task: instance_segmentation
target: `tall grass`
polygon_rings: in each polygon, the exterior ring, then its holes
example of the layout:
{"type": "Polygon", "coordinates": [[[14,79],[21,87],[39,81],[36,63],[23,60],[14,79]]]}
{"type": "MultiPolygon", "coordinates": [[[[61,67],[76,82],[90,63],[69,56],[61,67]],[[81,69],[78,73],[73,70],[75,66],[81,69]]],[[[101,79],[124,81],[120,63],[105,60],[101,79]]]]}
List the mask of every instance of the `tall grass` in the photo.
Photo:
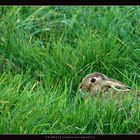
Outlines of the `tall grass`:
{"type": "Polygon", "coordinates": [[[120,80],[135,89],[139,89],[140,77],[140,29],[140,8],[137,6],[121,7],[117,6],[103,7],[76,7],[64,6],[22,7],[10,6],[12,7],[0,7],[0,94],[0,133],[22,133],[69,134],[77,134],[114,133],[140,133],[140,103],[139,99],[135,98],[135,93],[129,95],[123,99],[116,99],[108,98],[102,99],[98,97],[93,100],[91,99],[85,104],[79,92],[78,87],[81,80],[86,74],[96,71],[104,73],[112,78],[120,80]]]}

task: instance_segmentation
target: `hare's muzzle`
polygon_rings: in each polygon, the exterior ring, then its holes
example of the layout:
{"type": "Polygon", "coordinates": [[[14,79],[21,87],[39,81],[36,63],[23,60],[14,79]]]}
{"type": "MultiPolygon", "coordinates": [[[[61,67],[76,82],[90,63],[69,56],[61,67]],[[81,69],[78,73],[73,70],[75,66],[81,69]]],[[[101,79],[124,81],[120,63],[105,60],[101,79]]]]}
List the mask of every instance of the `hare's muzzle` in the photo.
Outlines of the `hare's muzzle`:
{"type": "Polygon", "coordinates": [[[81,85],[79,89],[81,93],[83,93],[88,92],[88,91],[87,87],[82,86],[81,85]]]}

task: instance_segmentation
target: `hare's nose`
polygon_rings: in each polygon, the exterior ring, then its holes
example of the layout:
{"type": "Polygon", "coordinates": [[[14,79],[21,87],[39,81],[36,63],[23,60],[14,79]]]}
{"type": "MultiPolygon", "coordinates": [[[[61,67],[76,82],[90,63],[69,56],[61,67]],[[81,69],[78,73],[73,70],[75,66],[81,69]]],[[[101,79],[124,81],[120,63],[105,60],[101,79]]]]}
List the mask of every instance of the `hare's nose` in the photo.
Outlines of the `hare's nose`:
{"type": "Polygon", "coordinates": [[[81,90],[82,86],[81,83],[79,87],[81,90]]]}

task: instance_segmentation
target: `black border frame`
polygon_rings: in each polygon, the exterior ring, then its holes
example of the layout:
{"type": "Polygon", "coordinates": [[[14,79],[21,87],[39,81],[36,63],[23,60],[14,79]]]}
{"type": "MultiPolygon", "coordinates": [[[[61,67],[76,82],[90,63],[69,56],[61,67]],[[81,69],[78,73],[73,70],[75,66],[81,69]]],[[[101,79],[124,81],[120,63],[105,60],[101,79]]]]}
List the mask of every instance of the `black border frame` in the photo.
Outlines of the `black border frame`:
{"type": "Polygon", "coordinates": [[[54,139],[89,139],[98,140],[109,139],[107,140],[117,139],[117,140],[122,138],[123,139],[139,140],[140,139],[140,135],[136,134],[115,134],[117,135],[113,134],[80,134],[82,135],[78,134],[77,135],[75,134],[76,135],[72,134],[45,134],[47,135],[43,134],[37,134],[39,135],[35,134],[34,135],[32,134],[2,134],[4,135],[0,135],[0,139],[3,139],[1,140],[6,139],[14,140],[18,139],[16,140],[22,139],[26,140],[30,139],[31,140],[31,139],[35,140],[39,140],[54,139]]]}
{"type": "Polygon", "coordinates": [[[0,5],[30,5],[28,6],[35,5],[131,5],[129,6],[134,5],[140,5],[140,1],[138,0],[0,0],[0,5]]]}

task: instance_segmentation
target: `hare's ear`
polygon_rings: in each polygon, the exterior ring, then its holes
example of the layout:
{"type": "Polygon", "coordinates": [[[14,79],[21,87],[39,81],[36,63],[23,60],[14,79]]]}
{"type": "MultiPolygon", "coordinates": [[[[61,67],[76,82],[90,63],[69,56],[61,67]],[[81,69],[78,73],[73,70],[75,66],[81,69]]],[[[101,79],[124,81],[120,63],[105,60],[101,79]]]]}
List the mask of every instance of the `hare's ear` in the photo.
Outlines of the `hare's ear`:
{"type": "Polygon", "coordinates": [[[107,86],[108,85],[113,89],[119,91],[127,91],[131,90],[131,87],[125,86],[127,85],[120,83],[122,82],[116,81],[115,80],[113,81],[114,80],[109,81],[110,80],[106,81],[107,86]]]}
{"type": "Polygon", "coordinates": [[[126,92],[130,92],[132,89],[130,87],[123,85],[125,86],[118,86],[112,87],[114,90],[119,91],[126,92]]]}
{"type": "Polygon", "coordinates": [[[119,82],[111,79],[112,80],[109,79],[105,81],[104,84],[105,85],[107,85],[111,87],[122,86],[124,85],[119,82]]]}

